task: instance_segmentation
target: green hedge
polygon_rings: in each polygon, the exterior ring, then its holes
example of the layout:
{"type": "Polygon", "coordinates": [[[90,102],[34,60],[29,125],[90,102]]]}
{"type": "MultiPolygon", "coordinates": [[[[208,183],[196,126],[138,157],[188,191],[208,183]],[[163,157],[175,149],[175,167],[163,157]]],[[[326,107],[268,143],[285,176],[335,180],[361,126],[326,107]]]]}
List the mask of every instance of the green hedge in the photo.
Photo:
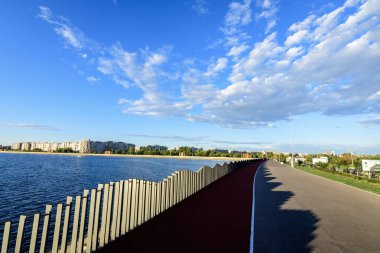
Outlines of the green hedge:
{"type": "Polygon", "coordinates": [[[371,178],[369,179],[365,177],[361,177],[354,174],[351,174],[338,171],[328,170],[330,169],[325,169],[314,167],[310,167],[310,168],[326,172],[333,174],[341,175],[342,176],[357,179],[355,180],[360,180],[365,181],[371,183],[375,183],[380,184],[380,179],[375,179],[371,178]]]}

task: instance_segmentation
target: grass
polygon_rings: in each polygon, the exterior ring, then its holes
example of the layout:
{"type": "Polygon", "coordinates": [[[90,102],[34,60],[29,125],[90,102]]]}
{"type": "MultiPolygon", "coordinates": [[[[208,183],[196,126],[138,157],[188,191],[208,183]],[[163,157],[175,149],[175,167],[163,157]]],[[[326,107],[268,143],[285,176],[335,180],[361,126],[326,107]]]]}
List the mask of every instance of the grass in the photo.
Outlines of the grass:
{"type": "Polygon", "coordinates": [[[364,190],[370,192],[380,195],[380,183],[372,183],[367,181],[366,179],[354,177],[353,175],[345,175],[335,174],[331,172],[321,170],[309,167],[304,167],[296,166],[297,169],[319,176],[339,182],[348,185],[364,190]]]}

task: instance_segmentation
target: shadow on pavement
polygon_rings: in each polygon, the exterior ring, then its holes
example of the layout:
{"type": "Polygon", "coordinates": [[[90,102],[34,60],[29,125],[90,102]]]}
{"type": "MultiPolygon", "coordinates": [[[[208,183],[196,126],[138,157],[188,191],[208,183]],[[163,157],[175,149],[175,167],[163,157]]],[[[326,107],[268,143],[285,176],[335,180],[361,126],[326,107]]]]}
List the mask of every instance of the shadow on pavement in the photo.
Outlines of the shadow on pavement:
{"type": "Polygon", "coordinates": [[[254,240],[254,247],[255,253],[268,252],[312,252],[310,244],[314,237],[313,232],[316,230],[319,219],[310,211],[298,210],[284,210],[280,207],[295,195],[291,191],[273,190],[282,184],[279,182],[270,182],[276,179],[265,166],[257,172],[255,183],[255,207],[254,240]]]}

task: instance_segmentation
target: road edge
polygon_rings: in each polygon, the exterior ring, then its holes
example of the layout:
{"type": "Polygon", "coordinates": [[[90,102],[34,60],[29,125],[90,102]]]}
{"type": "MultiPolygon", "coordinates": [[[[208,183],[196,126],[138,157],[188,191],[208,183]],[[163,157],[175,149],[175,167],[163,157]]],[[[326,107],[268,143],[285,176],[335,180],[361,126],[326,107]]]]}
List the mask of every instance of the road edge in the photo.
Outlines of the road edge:
{"type": "Polygon", "coordinates": [[[252,200],[252,208],[251,221],[251,225],[250,242],[250,247],[249,251],[250,253],[254,253],[254,223],[255,199],[255,185],[256,175],[257,175],[259,171],[266,162],[267,161],[263,161],[258,168],[255,173],[254,179],[253,182],[252,200]]]}
{"type": "Polygon", "coordinates": [[[360,188],[356,187],[331,179],[321,176],[310,173],[299,169],[294,168],[286,164],[281,164],[284,165],[285,165],[290,168],[307,174],[310,175],[314,176],[327,180],[343,185],[348,187],[353,188],[360,191],[374,195],[378,197],[380,197],[380,194],[378,194],[368,191],[364,190],[360,188]]]}

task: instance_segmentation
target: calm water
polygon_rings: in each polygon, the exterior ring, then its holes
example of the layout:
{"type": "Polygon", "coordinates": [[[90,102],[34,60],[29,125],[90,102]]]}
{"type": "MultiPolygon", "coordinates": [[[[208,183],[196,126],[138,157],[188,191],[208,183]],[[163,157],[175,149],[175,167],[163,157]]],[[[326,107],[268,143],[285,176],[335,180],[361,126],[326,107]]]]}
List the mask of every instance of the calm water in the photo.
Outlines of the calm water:
{"type": "Polygon", "coordinates": [[[37,212],[43,212],[46,204],[66,203],[66,196],[74,196],[82,194],[83,189],[95,189],[99,183],[106,183],[123,179],[138,178],[153,181],[158,181],[175,171],[185,169],[196,170],[205,165],[213,166],[217,163],[221,164],[225,161],[196,160],[153,158],[100,157],[94,156],[84,156],[80,157],[74,156],[52,155],[18,154],[0,154],[0,232],[3,228],[4,222],[9,220],[16,221],[21,213],[30,217],[37,212]]]}

